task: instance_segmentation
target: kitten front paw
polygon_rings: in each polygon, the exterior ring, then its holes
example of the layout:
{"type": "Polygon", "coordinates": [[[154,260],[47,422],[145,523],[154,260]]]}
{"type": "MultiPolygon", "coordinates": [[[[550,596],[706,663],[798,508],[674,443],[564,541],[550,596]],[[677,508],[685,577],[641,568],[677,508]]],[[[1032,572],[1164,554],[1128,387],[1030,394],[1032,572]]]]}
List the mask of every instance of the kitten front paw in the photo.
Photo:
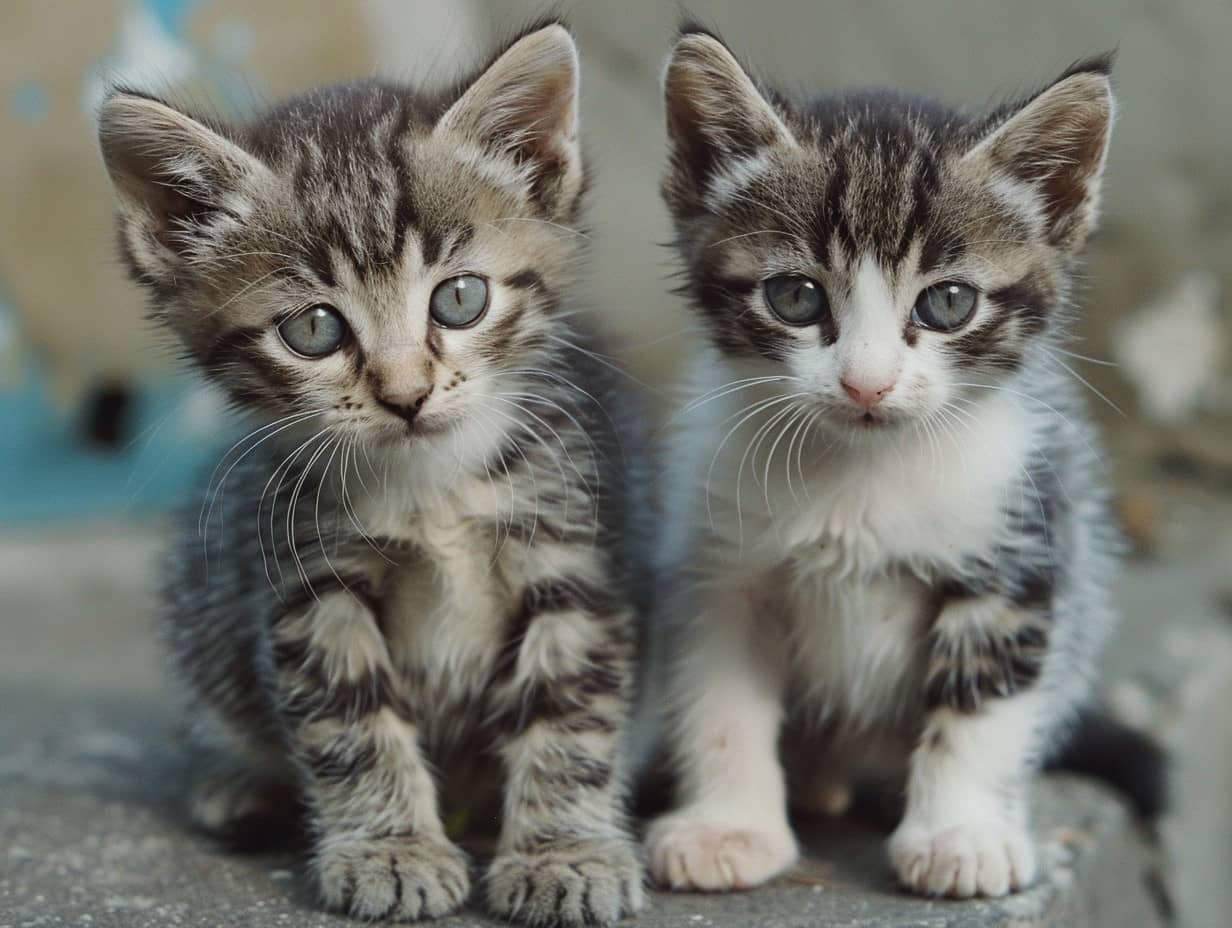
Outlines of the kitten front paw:
{"type": "Polygon", "coordinates": [[[532,852],[500,854],[494,859],[486,879],[486,894],[490,910],[503,919],[519,921],[532,926],[561,926],[608,925],[639,910],[643,904],[642,868],[633,847],[626,841],[614,838],[607,840],[562,840],[545,845],[532,852]]]}
{"type": "Polygon", "coordinates": [[[421,836],[396,837],[347,839],[327,841],[318,849],[314,863],[320,894],[327,908],[367,920],[388,919],[398,921],[410,921],[447,915],[460,908],[468,896],[470,883],[467,857],[446,839],[421,836]]]}
{"type": "Polygon", "coordinates": [[[647,844],[653,878],[661,886],[679,891],[699,890],[708,891],[742,890],[761,884],[792,865],[798,857],[796,843],[785,821],[780,828],[736,826],[711,821],[685,812],[668,815],[655,822],[648,833],[647,844]]]}
{"type": "Polygon", "coordinates": [[[1028,832],[1019,825],[994,822],[931,827],[905,820],[889,839],[889,855],[900,883],[906,888],[921,895],[967,898],[975,896],[999,897],[1026,887],[1033,881],[1036,871],[1035,847],[1028,832]]]}

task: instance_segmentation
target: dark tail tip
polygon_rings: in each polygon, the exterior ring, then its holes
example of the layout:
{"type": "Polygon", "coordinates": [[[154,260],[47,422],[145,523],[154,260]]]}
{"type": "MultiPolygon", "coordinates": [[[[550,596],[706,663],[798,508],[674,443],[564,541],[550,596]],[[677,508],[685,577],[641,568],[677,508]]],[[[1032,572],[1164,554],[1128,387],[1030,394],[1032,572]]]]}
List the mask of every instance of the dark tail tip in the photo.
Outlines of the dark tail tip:
{"type": "Polygon", "coordinates": [[[1119,790],[1129,799],[1138,816],[1146,820],[1157,819],[1168,808],[1168,758],[1166,752],[1151,737],[1116,720],[1102,710],[1085,710],[1080,715],[1065,745],[1048,765],[1048,769],[1070,771],[1096,778],[1119,790]]]}

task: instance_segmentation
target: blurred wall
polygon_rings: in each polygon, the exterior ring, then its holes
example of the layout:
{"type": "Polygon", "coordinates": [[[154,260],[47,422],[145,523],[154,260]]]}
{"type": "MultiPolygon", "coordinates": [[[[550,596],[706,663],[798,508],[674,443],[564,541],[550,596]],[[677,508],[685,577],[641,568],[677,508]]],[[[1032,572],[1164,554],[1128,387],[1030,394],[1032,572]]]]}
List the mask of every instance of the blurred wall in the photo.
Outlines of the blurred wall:
{"type": "MultiPolygon", "coordinates": [[[[1075,361],[1076,371],[1126,412],[1122,419],[1097,397],[1091,398],[1115,431],[1145,430],[1145,442],[1162,440],[1150,418],[1225,428],[1232,406],[1227,376],[1227,323],[1232,285],[1232,107],[1225,96],[1232,77],[1232,4],[1224,0],[1142,0],[918,3],[872,0],[856,3],[725,0],[695,0],[687,5],[695,16],[718,29],[745,60],[787,89],[815,92],[859,84],[894,84],[973,106],[1042,84],[1081,56],[1115,47],[1119,109],[1108,173],[1101,230],[1091,245],[1082,353],[1122,363],[1119,369],[1075,361]],[[1184,394],[1160,410],[1142,400],[1170,386],[1184,394]]],[[[648,373],[664,369],[678,348],[670,339],[654,342],[682,325],[677,303],[665,294],[667,226],[655,192],[663,157],[658,81],[678,7],[654,0],[625,0],[619,3],[581,2],[571,5],[586,65],[584,119],[599,171],[595,207],[597,293],[614,325],[652,343],[631,356],[648,373]]],[[[486,7],[504,17],[537,9],[536,4],[487,0],[486,7]]],[[[1232,450],[1225,443],[1218,451],[1222,466],[1232,466],[1232,450]]]]}
{"type": "MultiPolygon", "coordinates": [[[[1232,450],[1209,437],[1226,434],[1232,395],[1225,373],[1227,294],[1232,291],[1232,115],[1222,97],[1231,77],[1232,5],[1228,0],[1143,0],[915,3],[874,0],[846,4],[784,0],[693,0],[693,14],[716,26],[746,59],[786,87],[817,91],[853,84],[894,83],[972,105],[1044,82],[1081,55],[1116,47],[1120,112],[1111,158],[1102,230],[1092,246],[1083,353],[1122,362],[1120,369],[1075,361],[1076,371],[1128,413],[1108,420],[1133,450],[1175,440],[1220,459],[1232,474],[1232,450]]],[[[95,146],[91,114],[106,79],[163,87],[241,114],[257,102],[325,81],[372,72],[447,81],[505,31],[546,8],[535,0],[8,0],[0,6],[0,325],[0,427],[8,388],[38,365],[37,395],[64,415],[99,378],[166,378],[168,363],[143,324],[139,296],[120,274],[110,231],[111,199],[95,146]]],[[[561,4],[576,25],[584,63],[583,128],[598,176],[591,218],[596,240],[589,297],[639,377],[660,381],[680,350],[687,319],[669,289],[668,226],[656,193],[664,153],[657,83],[678,10],[662,0],[577,0],[561,4]]]]}
{"type": "Polygon", "coordinates": [[[357,2],[307,2],[284,0],[7,0],[0,4],[0,178],[0,296],[16,314],[23,336],[47,363],[54,394],[62,401],[75,399],[91,379],[132,373],[168,362],[144,327],[139,294],[125,279],[116,256],[111,224],[112,198],[94,138],[93,112],[108,81],[118,81],[162,90],[230,112],[246,113],[262,101],[321,82],[359,76],[378,68],[399,74],[413,73],[412,63],[429,60],[448,44],[462,46],[477,28],[470,3],[385,0],[357,2]]]}

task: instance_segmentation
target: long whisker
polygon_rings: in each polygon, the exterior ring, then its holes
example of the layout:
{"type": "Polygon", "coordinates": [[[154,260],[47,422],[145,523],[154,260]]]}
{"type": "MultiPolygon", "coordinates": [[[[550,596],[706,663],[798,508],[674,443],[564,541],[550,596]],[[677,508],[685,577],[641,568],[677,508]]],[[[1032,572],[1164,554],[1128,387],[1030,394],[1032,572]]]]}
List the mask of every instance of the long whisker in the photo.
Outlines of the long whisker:
{"type": "Polygon", "coordinates": [[[582,354],[621,376],[630,380],[652,393],[660,392],[657,388],[642,381],[610,359],[606,358],[602,355],[581,346],[575,344],[557,335],[547,335],[549,339],[582,354]]]}
{"type": "Polygon", "coordinates": [[[1103,393],[1099,390],[1067,363],[1054,355],[1046,349],[1052,361],[1060,366],[1111,408],[1124,419],[1129,418],[1125,412],[1103,393]]]}
{"type": "Polygon", "coordinates": [[[318,544],[327,567],[343,589],[350,593],[350,587],[337,572],[329,558],[320,525],[320,504],[322,492],[328,480],[330,469],[342,443],[342,437],[334,437],[330,443],[331,449],[323,467],[324,472],[317,486],[314,503],[314,523],[318,544]]]}
{"type": "MultiPolygon", "coordinates": [[[[782,441],[789,433],[797,421],[807,414],[807,407],[799,406],[793,410],[770,447],[766,459],[766,463],[762,477],[763,488],[766,496],[767,511],[772,509],[769,496],[769,476],[772,463],[778,447],[782,441]]],[[[789,492],[791,491],[790,469],[785,467],[789,492]]]]}
{"type": "Polygon", "coordinates": [[[487,224],[493,224],[505,222],[527,222],[545,225],[566,233],[576,236],[585,240],[589,241],[590,236],[583,232],[558,223],[541,219],[526,217],[507,217],[503,218],[488,220],[487,224]]]}
{"type": "Polygon", "coordinates": [[[332,441],[327,441],[314,451],[303,469],[293,490],[286,520],[286,537],[298,574],[305,587],[314,600],[319,600],[299,553],[299,546],[295,536],[294,525],[295,512],[300,494],[316,462],[331,445],[332,441]]]}
{"type": "Polygon", "coordinates": [[[733,381],[710,390],[685,405],[680,412],[675,414],[668,421],[673,422],[681,416],[695,410],[708,403],[732,394],[764,384],[782,382],[798,381],[798,378],[783,375],[759,377],[733,381]]]}
{"type": "Polygon", "coordinates": [[[1003,386],[963,382],[955,382],[953,386],[999,391],[1035,403],[1059,418],[1068,428],[1081,438],[1087,448],[1096,459],[1101,459],[1099,453],[1086,437],[1083,430],[1079,429],[1071,419],[1055,407],[1043,400],[1024,392],[1003,386]]]}
{"type": "Polygon", "coordinates": [[[267,439],[290,427],[322,413],[326,410],[322,408],[313,411],[293,413],[251,431],[236,442],[223,454],[207,482],[206,497],[209,507],[207,512],[204,501],[198,521],[198,533],[203,534],[208,524],[215,500],[230,474],[239,463],[267,439]],[[270,429],[276,429],[248,449],[231,465],[215,487],[214,482],[218,472],[225,464],[229,455],[245,442],[270,429]],[[283,428],[276,428],[281,424],[290,422],[283,428]]]}
{"type": "Polygon", "coordinates": [[[258,546],[261,552],[265,576],[271,587],[281,599],[284,579],[281,567],[281,559],[278,554],[274,525],[278,496],[284,479],[302,452],[318,439],[327,434],[330,427],[326,426],[298,446],[281,461],[271,474],[263,488],[258,501],[257,513],[258,533],[258,546]],[[269,520],[271,555],[279,577],[279,583],[275,584],[269,570],[269,559],[266,554],[261,517],[266,494],[276,478],[277,484],[270,502],[270,516],[269,520]]]}
{"type": "MultiPolygon", "coordinates": [[[[725,422],[745,412],[743,416],[727,432],[714,451],[708,469],[705,483],[707,512],[711,527],[715,529],[712,501],[711,485],[715,468],[725,446],[735,432],[749,419],[763,411],[781,403],[796,399],[798,395],[776,396],[758,401],[730,417],[725,422]]],[[[738,519],[742,524],[742,518],[737,508],[738,519]]]]}
{"type": "Polygon", "coordinates": [[[724,238],[708,244],[704,247],[709,248],[717,247],[729,242],[743,238],[752,236],[768,234],[774,234],[786,236],[795,239],[799,241],[803,241],[800,236],[794,233],[782,230],[772,229],[766,229],[752,231],[730,236],[724,238]]]}
{"type": "Polygon", "coordinates": [[[1057,347],[1052,347],[1047,350],[1054,352],[1079,360],[1093,364],[1113,368],[1121,366],[1116,362],[1100,359],[1078,353],[1057,347]]]}

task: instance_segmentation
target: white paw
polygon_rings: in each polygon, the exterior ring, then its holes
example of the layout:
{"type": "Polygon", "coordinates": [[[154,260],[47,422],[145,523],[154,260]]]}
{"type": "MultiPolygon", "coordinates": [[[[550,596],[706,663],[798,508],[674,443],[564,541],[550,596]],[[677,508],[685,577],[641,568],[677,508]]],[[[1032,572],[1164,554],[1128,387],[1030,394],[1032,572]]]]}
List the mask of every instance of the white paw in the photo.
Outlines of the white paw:
{"type": "Polygon", "coordinates": [[[675,890],[721,891],[746,889],[761,884],[793,864],[798,855],[794,839],[785,821],[780,827],[740,826],[711,821],[686,811],[659,818],[650,828],[646,841],[653,879],[661,886],[675,890]]]}
{"type": "Polygon", "coordinates": [[[1017,825],[1002,823],[967,823],[944,827],[927,827],[905,820],[889,839],[889,855],[901,885],[919,894],[963,898],[975,896],[999,897],[1026,887],[1033,881],[1036,871],[1035,849],[1030,836],[1025,829],[1017,825]]]}

